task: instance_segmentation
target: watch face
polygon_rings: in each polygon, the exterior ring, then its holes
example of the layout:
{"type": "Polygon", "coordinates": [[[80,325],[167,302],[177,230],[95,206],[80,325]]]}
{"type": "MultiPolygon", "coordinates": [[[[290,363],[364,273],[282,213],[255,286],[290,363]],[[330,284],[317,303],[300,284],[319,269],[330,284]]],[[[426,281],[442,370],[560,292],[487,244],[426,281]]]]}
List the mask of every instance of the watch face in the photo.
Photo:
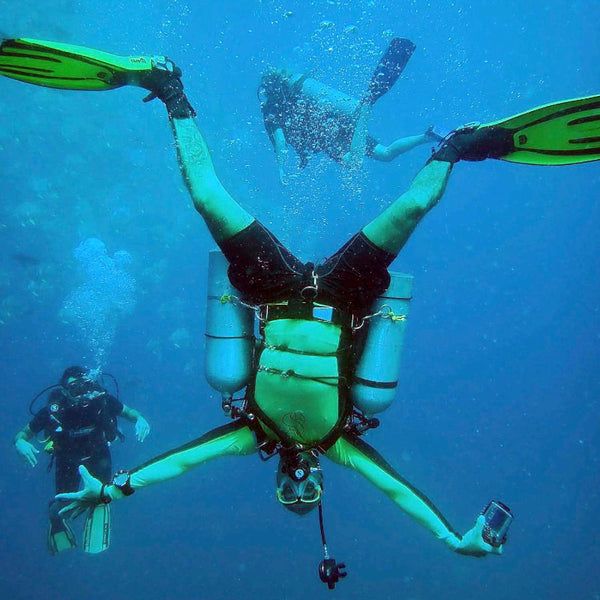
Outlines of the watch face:
{"type": "Polygon", "coordinates": [[[120,487],[125,486],[128,480],[128,473],[120,473],[114,476],[113,483],[118,487],[120,487]]]}

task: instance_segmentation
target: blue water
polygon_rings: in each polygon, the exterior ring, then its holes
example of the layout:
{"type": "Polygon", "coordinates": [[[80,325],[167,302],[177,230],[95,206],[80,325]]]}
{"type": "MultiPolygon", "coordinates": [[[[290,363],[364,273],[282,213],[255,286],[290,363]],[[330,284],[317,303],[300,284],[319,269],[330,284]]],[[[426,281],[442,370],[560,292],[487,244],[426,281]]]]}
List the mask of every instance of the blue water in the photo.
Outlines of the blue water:
{"type": "MultiPolygon", "coordinates": [[[[219,399],[202,378],[207,250],[214,247],[181,182],[164,108],[158,101],[144,106],[139,88],[92,94],[49,90],[2,79],[0,85],[0,334],[3,353],[0,395],[3,399],[2,530],[0,584],[3,597],[18,599],[284,598],[291,600],[330,596],[315,574],[321,549],[316,515],[298,520],[276,506],[273,465],[252,457],[221,460],[113,506],[113,546],[103,555],[89,556],[77,551],[50,558],[45,549],[46,506],[54,487],[43,458],[35,471],[20,464],[9,441],[28,419],[26,404],[39,389],[57,380],[64,366],[84,362],[92,367],[98,344],[64,315],[65,300],[86,281],[73,251],[88,237],[103,241],[108,255],[128,251],[132,301],[127,310],[111,312],[114,335],[105,348],[102,365],[119,379],[123,402],[142,411],[154,429],[144,445],[137,444],[127,423],[127,443],[114,445],[114,468],[130,468],[223,422],[219,399]]],[[[521,600],[525,598],[598,600],[598,539],[600,438],[598,408],[600,391],[599,164],[545,169],[490,161],[458,164],[441,203],[422,223],[392,268],[416,275],[400,396],[368,439],[404,477],[426,493],[462,533],[492,496],[507,502],[517,515],[504,556],[476,560],[452,554],[359,477],[328,464],[325,468],[327,535],[333,555],[347,563],[350,574],[334,593],[342,598],[521,600]]],[[[410,37],[418,47],[399,83],[374,109],[370,130],[384,141],[423,131],[429,124],[452,126],[475,120],[486,122],[552,101],[599,93],[598,3],[582,1],[521,2],[382,0],[325,1],[117,2],[59,0],[49,3],[7,0],[2,8],[4,34],[76,43],[123,54],[167,54],[179,64],[220,175],[228,190],[305,260],[327,256],[404,190],[428,154],[422,147],[390,164],[367,163],[355,176],[318,157],[288,188],[279,187],[274,159],[254,93],[262,70],[269,65],[308,71],[344,91],[358,95],[391,35],[410,37]]]]}

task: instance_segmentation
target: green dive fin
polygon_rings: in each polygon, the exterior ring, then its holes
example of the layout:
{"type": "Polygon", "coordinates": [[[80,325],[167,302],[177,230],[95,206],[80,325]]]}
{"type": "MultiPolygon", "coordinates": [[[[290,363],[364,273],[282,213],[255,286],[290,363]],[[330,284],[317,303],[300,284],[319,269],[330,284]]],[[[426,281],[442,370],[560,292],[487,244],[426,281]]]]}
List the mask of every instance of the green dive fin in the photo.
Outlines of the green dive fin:
{"type": "Polygon", "coordinates": [[[63,551],[76,547],[76,541],[74,533],[68,524],[64,519],[49,521],[47,542],[49,551],[53,556],[63,551]]]}
{"type": "Polygon", "coordinates": [[[512,134],[514,150],[498,158],[511,162],[538,165],[567,165],[600,160],[600,95],[548,104],[505,119],[483,125],[482,127],[496,127],[506,130],[512,134]]]}
{"type": "Polygon", "coordinates": [[[100,91],[118,88],[125,85],[137,85],[142,76],[151,70],[154,65],[165,61],[165,57],[153,56],[120,56],[80,46],[25,38],[1,40],[0,49],[0,74],[10,78],[37,85],[54,88],[73,90],[100,91]]]}
{"type": "Polygon", "coordinates": [[[110,544],[110,507],[106,504],[99,504],[89,509],[87,514],[84,527],[83,538],[83,551],[94,554],[107,550],[110,544]]]}

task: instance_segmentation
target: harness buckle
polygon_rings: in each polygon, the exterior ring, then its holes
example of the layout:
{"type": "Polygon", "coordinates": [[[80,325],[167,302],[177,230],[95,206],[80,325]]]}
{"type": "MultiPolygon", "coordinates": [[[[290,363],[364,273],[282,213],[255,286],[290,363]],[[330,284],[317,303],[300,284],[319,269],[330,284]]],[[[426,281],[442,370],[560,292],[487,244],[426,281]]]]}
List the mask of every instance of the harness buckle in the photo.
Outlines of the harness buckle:
{"type": "Polygon", "coordinates": [[[300,293],[301,297],[306,300],[312,300],[317,297],[318,291],[318,276],[313,268],[311,271],[311,275],[310,277],[312,281],[312,285],[309,285],[303,288],[300,293]]]}

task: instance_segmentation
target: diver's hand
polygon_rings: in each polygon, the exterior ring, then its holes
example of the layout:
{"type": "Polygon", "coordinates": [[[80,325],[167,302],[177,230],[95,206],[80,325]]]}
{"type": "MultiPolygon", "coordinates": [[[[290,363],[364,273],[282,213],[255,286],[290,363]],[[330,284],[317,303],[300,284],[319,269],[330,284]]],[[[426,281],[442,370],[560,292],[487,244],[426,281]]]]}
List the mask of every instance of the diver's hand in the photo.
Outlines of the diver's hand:
{"type": "Polygon", "coordinates": [[[485,524],[485,517],[481,514],[477,520],[475,526],[464,535],[455,549],[456,553],[477,557],[482,557],[491,554],[501,554],[504,546],[494,547],[484,541],[482,534],[483,528],[485,524]]]}
{"type": "Polygon", "coordinates": [[[289,183],[289,179],[285,172],[283,168],[279,168],[279,180],[281,185],[286,187],[289,183]]]}
{"type": "Polygon", "coordinates": [[[425,140],[431,142],[439,142],[443,140],[444,136],[436,131],[433,125],[430,125],[424,133],[425,140]]]}
{"type": "Polygon", "coordinates": [[[39,450],[36,449],[31,443],[26,440],[21,438],[16,441],[14,445],[17,452],[24,462],[33,468],[37,465],[38,461],[36,454],[39,454],[39,450]]]}
{"type": "Polygon", "coordinates": [[[150,427],[148,422],[141,416],[139,416],[136,421],[135,428],[135,433],[138,441],[143,442],[150,432],[150,427]]]}
{"type": "Polygon", "coordinates": [[[79,465],[79,473],[82,479],[84,485],[83,489],[77,492],[65,493],[60,493],[55,496],[55,500],[72,501],[68,505],[59,512],[59,516],[76,516],[81,513],[85,509],[100,503],[100,495],[102,488],[102,482],[91,475],[84,465],[79,465]]]}

